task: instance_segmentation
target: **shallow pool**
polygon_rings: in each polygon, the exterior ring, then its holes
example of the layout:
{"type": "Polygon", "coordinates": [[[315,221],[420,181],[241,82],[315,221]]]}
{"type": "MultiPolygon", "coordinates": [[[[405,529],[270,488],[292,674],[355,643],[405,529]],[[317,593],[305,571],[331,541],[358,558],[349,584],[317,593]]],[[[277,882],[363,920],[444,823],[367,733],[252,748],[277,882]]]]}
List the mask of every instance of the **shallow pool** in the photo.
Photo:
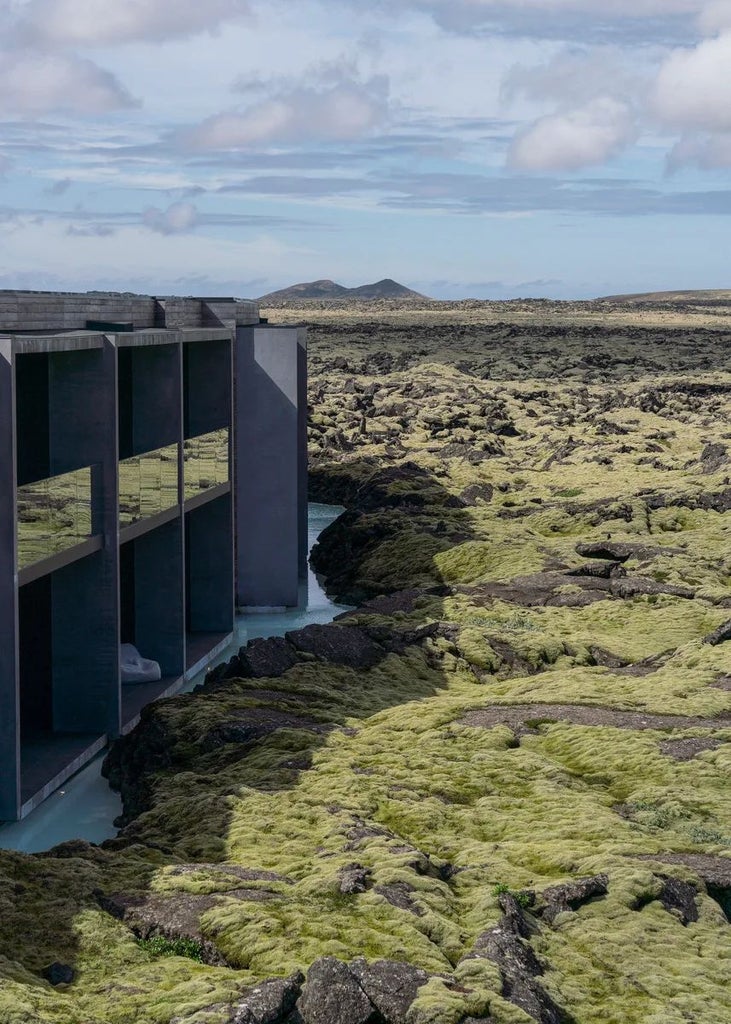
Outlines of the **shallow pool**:
{"type": "MultiPolygon", "coordinates": [[[[112,822],[122,811],[120,796],[113,792],[101,775],[103,753],[72,778],[22,821],[0,827],[0,847],[27,852],[38,852],[70,839],[79,838],[98,843],[117,834],[112,822]]],[[[251,638],[277,636],[313,623],[328,623],[345,608],[335,604],[328,599],[314,574],[309,571],[307,587],[303,589],[301,607],[284,612],[237,616],[233,642],[219,657],[214,664],[227,660],[251,638]]],[[[308,512],[308,542],[310,550],[320,533],[342,513],[343,509],[335,506],[311,503],[308,512]]],[[[184,689],[188,691],[202,681],[205,671],[187,683],[184,689]]]]}

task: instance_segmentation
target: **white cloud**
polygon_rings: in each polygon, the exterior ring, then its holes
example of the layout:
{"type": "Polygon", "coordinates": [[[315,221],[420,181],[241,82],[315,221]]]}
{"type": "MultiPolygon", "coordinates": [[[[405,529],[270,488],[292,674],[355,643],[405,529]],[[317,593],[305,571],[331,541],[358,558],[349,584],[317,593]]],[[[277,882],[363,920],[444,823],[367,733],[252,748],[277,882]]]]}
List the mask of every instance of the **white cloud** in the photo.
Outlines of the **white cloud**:
{"type": "Polygon", "coordinates": [[[136,105],[135,101],[112,74],[100,68],[91,61],[72,55],[62,55],[43,52],[0,52],[0,110],[23,115],[36,115],[59,111],[70,111],[82,114],[93,114],[136,105]]]}
{"type": "Polygon", "coordinates": [[[609,97],[600,97],[577,109],[542,117],[515,137],[509,155],[509,163],[514,168],[535,171],[573,170],[586,166],[603,163],[617,154],[637,136],[631,109],[626,104],[609,97]]]}
{"type": "Polygon", "coordinates": [[[731,30],[731,0],[715,0],[715,2],[708,3],[701,14],[699,21],[701,30],[707,35],[712,35],[725,30],[731,30]]]}
{"type": "Polygon", "coordinates": [[[724,131],[731,130],[731,32],[712,39],[705,40],[692,49],[674,51],[666,61],[660,71],[653,90],[652,107],[657,116],[670,127],[697,130],[724,131]]]}
{"type": "Polygon", "coordinates": [[[552,100],[570,109],[585,101],[608,95],[627,101],[646,91],[648,79],[647,71],[630,62],[620,47],[605,46],[588,49],[563,48],[543,64],[531,66],[517,64],[508,70],[502,81],[501,96],[508,101],[518,97],[541,103],[552,100]]]}
{"type": "Polygon", "coordinates": [[[140,41],[154,42],[216,30],[222,23],[245,16],[249,9],[247,0],[135,0],[30,0],[23,9],[18,30],[21,37],[49,45],[91,46],[101,44],[116,44],[140,41]]]}
{"type": "Polygon", "coordinates": [[[272,143],[343,141],[357,139],[384,125],[388,115],[388,80],[383,76],[376,76],[364,82],[342,81],[326,88],[306,87],[285,92],[255,104],[240,112],[228,112],[213,116],[181,135],[181,144],[190,149],[239,149],[272,143]]]}
{"type": "Polygon", "coordinates": [[[189,202],[180,201],[172,204],[165,210],[155,207],[150,207],[143,212],[143,223],[151,230],[160,234],[167,235],[184,233],[193,229],[199,221],[198,211],[195,205],[189,202]]]}

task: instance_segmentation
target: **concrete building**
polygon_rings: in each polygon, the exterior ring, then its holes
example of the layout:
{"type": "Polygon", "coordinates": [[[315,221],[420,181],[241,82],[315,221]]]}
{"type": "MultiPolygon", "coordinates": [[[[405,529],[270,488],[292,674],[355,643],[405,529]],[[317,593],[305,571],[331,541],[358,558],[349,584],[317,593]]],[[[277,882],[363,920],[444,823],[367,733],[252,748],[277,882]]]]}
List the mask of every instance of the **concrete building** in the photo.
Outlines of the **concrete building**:
{"type": "Polygon", "coordinates": [[[162,298],[104,293],[0,292],[0,821],[23,817],[115,737],[133,728],[145,703],[173,693],[227,645],[232,635],[235,608],[296,606],[306,561],[306,338],[301,328],[276,328],[260,323],[257,303],[231,299],[162,298]],[[159,665],[159,680],[123,686],[119,660],[122,644],[159,665]]]}

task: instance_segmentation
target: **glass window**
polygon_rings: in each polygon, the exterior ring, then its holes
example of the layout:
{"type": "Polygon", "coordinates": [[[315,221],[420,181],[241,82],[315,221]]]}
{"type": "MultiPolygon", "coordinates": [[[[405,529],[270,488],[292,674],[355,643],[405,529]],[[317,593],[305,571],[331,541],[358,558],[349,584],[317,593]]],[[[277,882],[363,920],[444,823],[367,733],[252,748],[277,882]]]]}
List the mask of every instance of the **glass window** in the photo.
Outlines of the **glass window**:
{"type": "Polygon", "coordinates": [[[124,460],[119,465],[119,492],[120,526],[125,527],[168,510],[178,504],[178,458],[179,446],[176,444],[124,460]]]}
{"type": "Polygon", "coordinates": [[[212,488],[229,481],[229,428],[223,428],[210,433],[186,440],[184,444],[184,465],[185,499],[190,499],[212,488]]]}
{"type": "Polygon", "coordinates": [[[34,563],[68,549],[92,537],[92,467],[87,467],[73,472],[19,487],[17,493],[18,521],[17,531],[18,551],[18,569],[22,569],[34,563]]]}

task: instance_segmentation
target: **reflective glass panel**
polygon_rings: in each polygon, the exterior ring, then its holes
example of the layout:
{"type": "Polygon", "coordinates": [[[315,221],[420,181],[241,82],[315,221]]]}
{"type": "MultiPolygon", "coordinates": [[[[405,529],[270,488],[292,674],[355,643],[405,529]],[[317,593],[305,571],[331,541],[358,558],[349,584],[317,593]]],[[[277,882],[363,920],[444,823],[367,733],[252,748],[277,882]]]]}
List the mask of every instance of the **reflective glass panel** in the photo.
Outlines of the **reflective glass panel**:
{"type": "Polygon", "coordinates": [[[229,481],[229,428],[223,428],[210,433],[186,440],[184,444],[184,475],[186,500],[229,481]]]}
{"type": "Polygon", "coordinates": [[[120,526],[125,527],[174,507],[178,502],[178,444],[169,446],[122,461],[119,465],[119,492],[120,526]]]}
{"type": "Polygon", "coordinates": [[[18,570],[34,563],[68,549],[92,537],[92,470],[90,466],[76,471],[19,487],[17,493],[18,519],[18,570]]]}

